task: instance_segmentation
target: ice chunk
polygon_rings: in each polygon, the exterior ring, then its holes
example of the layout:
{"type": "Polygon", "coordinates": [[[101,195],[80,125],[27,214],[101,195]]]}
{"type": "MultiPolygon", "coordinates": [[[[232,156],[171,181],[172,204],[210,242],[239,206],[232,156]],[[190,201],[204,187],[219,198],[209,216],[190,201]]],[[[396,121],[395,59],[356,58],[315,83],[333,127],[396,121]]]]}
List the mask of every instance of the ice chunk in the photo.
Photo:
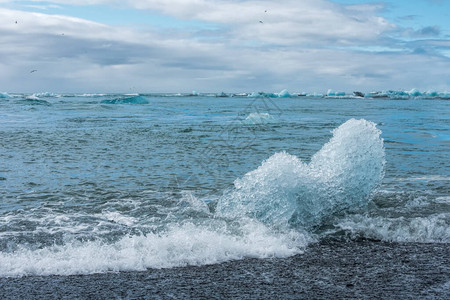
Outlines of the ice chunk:
{"type": "Polygon", "coordinates": [[[248,173],[243,178],[235,180],[235,189],[229,193],[225,194],[219,201],[216,210],[218,215],[229,217],[245,216],[256,219],[268,225],[278,228],[293,226],[309,229],[321,224],[331,214],[342,211],[362,208],[368,203],[370,193],[381,183],[384,173],[385,156],[384,152],[383,141],[380,137],[381,131],[377,129],[374,123],[364,120],[351,119],[333,131],[333,137],[322,149],[313,156],[309,164],[304,163],[297,157],[284,152],[277,153],[262,163],[260,167],[248,173]]]}
{"type": "Polygon", "coordinates": [[[282,98],[291,97],[291,94],[285,89],[282,90],[282,91],[278,93],[278,97],[282,98]]]}
{"type": "Polygon", "coordinates": [[[273,123],[275,121],[273,117],[273,116],[268,113],[250,113],[242,123],[244,124],[253,125],[265,124],[269,123],[273,123]]]}
{"type": "Polygon", "coordinates": [[[4,92],[2,93],[0,93],[0,98],[11,98],[11,97],[8,93],[4,92]]]}
{"type": "Polygon", "coordinates": [[[433,90],[430,90],[426,92],[426,95],[431,97],[435,97],[439,95],[438,94],[437,92],[433,90]]]}
{"type": "Polygon", "coordinates": [[[346,93],[342,91],[335,91],[331,89],[330,88],[327,92],[327,96],[330,97],[342,97],[346,95],[346,93]]]}
{"type": "Polygon", "coordinates": [[[325,96],[323,94],[314,92],[315,93],[310,93],[306,95],[309,97],[321,98],[325,96]]]}
{"type": "Polygon", "coordinates": [[[414,88],[412,89],[408,92],[409,95],[415,97],[420,96],[423,94],[420,91],[414,88]]]}

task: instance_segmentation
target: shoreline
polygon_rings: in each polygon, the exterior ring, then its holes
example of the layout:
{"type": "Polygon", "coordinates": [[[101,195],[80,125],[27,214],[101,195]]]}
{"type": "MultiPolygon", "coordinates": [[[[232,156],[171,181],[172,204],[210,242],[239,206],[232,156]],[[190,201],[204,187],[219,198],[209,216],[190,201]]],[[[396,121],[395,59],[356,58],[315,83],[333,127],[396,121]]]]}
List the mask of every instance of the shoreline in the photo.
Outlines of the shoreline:
{"type": "Polygon", "coordinates": [[[304,253],[287,258],[259,259],[247,259],[211,265],[181,267],[170,269],[152,269],[140,272],[124,272],[82,275],[60,276],[34,276],[14,278],[0,278],[0,299],[41,299],[45,298],[74,299],[217,299],[221,298],[260,299],[272,299],[353,298],[357,299],[366,298],[401,299],[410,298],[450,298],[450,246],[445,244],[392,243],[364,240],[359,241],[323,240],[308,246],[304,253]]]}

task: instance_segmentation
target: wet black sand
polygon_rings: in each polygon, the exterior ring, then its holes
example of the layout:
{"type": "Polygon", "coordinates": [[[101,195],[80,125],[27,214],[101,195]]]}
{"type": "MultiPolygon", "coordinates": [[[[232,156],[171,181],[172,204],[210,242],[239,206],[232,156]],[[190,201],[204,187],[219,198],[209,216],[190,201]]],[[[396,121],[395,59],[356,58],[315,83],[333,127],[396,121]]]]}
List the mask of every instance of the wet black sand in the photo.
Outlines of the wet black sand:
{"type": "Polygon", "coordinates": [[[0,278],[0,299],[231,299],[380,299],[450,299],[450,244],[405,244],[370,241],[345,241],[329,240],[310,245],[304,254],[284,259],[250,259],[200,267],[189,267],[138,272],[126,272],[103,274],[68,276],[38,276],[15,278],[0,278]]]}

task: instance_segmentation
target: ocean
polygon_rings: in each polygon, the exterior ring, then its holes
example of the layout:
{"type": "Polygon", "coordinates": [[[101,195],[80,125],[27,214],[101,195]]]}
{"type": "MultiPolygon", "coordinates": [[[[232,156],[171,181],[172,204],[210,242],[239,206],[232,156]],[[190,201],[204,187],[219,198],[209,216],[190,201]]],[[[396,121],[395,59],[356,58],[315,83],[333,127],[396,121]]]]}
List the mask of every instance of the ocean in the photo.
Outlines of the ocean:
{"type": "Polygon", "coordinates": [[[235,95],[219,94],[1,94],[0,103],[0,299],[130,299],[251,298],[255,299],[368,298],[449,298],[450,292],[450,100],[440,97],[355,97],[344,95],[327,97],[301,96],[276,97],[272,94],[235,95]]]}

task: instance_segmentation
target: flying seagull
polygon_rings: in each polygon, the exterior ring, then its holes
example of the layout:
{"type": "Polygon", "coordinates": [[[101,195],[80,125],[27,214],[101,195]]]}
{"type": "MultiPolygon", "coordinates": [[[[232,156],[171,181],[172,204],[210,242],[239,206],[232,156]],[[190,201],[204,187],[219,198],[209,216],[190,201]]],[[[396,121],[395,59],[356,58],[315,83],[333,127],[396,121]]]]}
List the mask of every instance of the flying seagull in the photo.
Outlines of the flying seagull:
{"type": "Polygon", "coordinates": [[[264,22],[260,20],[259,22],[262,23],[264,22]]]}
{"type": "Polygon", "coordinates": [[[35,69],[33,70],[31,70],[30,73],[33,73],[38,71],[35,69]]]}

